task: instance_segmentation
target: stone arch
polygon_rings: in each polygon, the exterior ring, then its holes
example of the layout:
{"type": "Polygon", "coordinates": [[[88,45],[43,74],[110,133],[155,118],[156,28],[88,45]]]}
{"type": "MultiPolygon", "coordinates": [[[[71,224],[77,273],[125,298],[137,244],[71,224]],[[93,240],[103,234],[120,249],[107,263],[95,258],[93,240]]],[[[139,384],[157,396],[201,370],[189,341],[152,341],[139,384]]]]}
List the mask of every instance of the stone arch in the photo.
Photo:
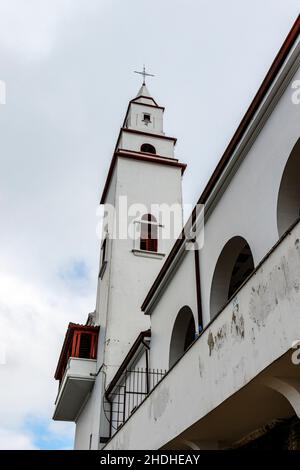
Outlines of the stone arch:
{"type": "Polygon", "coordinates": [[[294,146],[285,166],[281,180],[278,194],[277,205],[277,224],[279,236],[282,236],[300,215],[300,137],[294,146]]]}
{"type": "Polygon", "coordinates": [[[171,367],[184,353],[193,341],[194,341],[196,332],[194,316],[192,311],[189,306],[185,306],[180,309],[178,313],[174,324],[172,333],[171,337],[169,359],[169,367],[171,367]]]}
{"type": "Polygon", "coordinates": [[[233,236],[225,245],[218,259],[215,269],[212,281],[210,299],[210,317],[213,319],[226,303],[234,294],[241,285],[254,269],[254,262],[251,250],[246,240],[240,236],[233,236]]]}
{"type": "Polygon", "coordinates": [[[145,144],[142,144],[140,149],[141,151],[142,152],[154,154],[156,154],[156,150],[154,146],[153,145],[148,143],[143,143],[145,144]]]}
{"type": "Polygon", "coordinates": [[[144,214],[141,218],[141,224],[140,245],[140,249],[145,251],[158,252],[158,226],[157,221],[154,215],[150,214],[144,214]]]}

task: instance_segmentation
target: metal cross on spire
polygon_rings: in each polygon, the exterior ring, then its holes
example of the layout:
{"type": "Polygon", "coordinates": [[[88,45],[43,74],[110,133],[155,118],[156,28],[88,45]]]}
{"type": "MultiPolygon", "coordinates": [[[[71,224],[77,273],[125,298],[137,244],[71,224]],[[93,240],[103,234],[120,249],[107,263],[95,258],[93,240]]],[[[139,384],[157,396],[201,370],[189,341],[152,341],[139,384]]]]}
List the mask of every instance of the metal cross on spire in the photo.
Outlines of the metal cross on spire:
{"type": "Polygon", "coordinates": [[[146,72],[145,67],[145,65],[143,65],[143,71],[135,71],[133,72],[141,75],[143,75],[143,85],[145,85],[145,77],[148,76],[154,77],[156,75],[151,74],[146,72]]]}

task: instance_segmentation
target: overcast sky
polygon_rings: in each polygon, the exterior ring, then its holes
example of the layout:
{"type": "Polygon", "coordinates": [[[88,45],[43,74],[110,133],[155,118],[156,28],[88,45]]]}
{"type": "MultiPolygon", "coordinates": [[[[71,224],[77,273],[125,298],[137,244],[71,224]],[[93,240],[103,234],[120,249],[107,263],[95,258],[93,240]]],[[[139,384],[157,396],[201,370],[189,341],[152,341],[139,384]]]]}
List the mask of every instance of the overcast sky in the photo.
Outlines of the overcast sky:
{"type": "Polygon", "coordinates": [[[96,210],[118,133],[129,100],[135,96],[140,85],[140,77],[132,72],[145,65],[156,77],[148,81],[150,91],[159,104],[166,106],[164,131],[178,138],[176,156],[189,165],[183,181],[184,202],[194,203],[197,199],[298,14],[299,0],[0,0],[0,77],[7,85],[7,105],[0,105],[0,146],[1,154],[0,189],[1,229],[0,236],[0,359],[6,345],[6,362],[0,366],[0,448],[72,448],[74,428],[72,424],[53,423],[51,419],[57,388],[53,375],[68,321],[85,322],[87,313],[94,310],[95,302],[99,244],[96,235],[96,210]]]}

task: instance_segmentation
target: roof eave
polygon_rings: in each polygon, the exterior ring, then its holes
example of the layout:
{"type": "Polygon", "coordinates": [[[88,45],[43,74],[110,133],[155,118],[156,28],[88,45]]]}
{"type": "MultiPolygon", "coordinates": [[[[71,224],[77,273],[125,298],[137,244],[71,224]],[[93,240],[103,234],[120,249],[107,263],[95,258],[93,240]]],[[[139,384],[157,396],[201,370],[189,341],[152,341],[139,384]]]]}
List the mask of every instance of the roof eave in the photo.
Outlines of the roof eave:
{"type": "MultiPolygon", "coordinates": [[[[229,162],[231,157],[245,133],[261,105],[265,97],[270,89],[280,70],[292,49],[300,33],[300,14],[296,20],[274,60],[266,76],[263,81],[237,129],[224,152],[218,164],[203,191],[198,200],[197,204],[205,204],[217,183],[221,177],[229,162]]],[[[159,273],[151,287],[140,309],[146,314],[151,314],[152,301],[165,277],[172,269],[173,262],[176,258],[177,253],[180,249],[185,240],[184,235],[186,227],[182,231],[180,238],[177,239],[163,265],[159,273]]],[[[192,212],[192,218],[195,213],[196,206],[192,212]]]]}

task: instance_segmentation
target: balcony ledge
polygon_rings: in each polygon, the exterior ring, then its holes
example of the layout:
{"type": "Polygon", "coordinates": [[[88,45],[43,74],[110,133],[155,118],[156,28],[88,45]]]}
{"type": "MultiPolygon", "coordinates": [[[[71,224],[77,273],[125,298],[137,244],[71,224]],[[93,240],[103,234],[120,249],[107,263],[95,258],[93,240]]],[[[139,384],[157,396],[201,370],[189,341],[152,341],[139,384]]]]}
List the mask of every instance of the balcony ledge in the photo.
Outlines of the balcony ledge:
{"type": "Polygon", "coordinates": [[[162,259],[165,255],[166,254],[158,252],[154,252],[138,249],[132,249],[132,253],[136,256],[151,258],[156,259],[162,259]]]}
{"type": "Polygon", "coordinates": [[[96,359],[70,358],[60,385],[58,394],[55,403],[55,409],[53,417],[54,420],[63,421],[75,421],[88,395],[92,389],[95,381],[96,365],[96,359]]]}

